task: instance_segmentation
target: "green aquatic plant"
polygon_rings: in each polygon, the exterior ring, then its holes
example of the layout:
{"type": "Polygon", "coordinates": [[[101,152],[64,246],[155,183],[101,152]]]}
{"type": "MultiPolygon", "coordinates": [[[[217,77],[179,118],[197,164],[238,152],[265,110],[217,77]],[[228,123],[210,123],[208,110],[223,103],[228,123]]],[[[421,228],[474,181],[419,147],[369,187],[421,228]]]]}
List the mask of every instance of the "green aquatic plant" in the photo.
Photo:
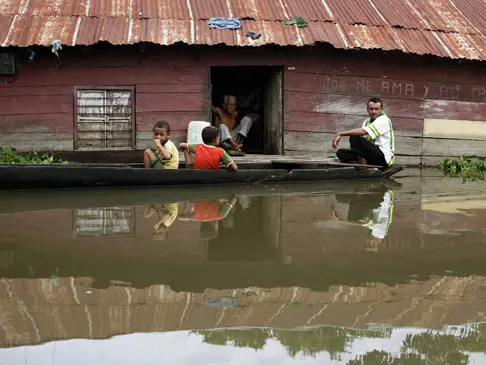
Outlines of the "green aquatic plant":
{"type": "Polygon", "coordinates": [[[462,156],[458,159],[446,159],[440,162],[440,167],[445,176],[454,177],[459,177],[462,183],[469,181],[485,180],[486,174],[486,157],[472,155],[470,156],[462,156]]]}
{"type": "Polygon", "coordinates": [[[16,152],[16,149],[10,146],[5,146],[0,148],[0,164],[67,164],[68,162],[64,160],[59,158],[55,158],[52,152],[40,154],[40,153],[34,151],[26,154],[20,154],[16,152]]]}
{"type": "Polygon", "coordinates": [[[256,350],[262,349],[269,339],[273,339],[278,341],[286,348],[288,355],[294,358],[299,352],[306,356],[311,356],[315,357],[318,353],[327,352],[333,360],[338,360],[345,351],[347,346],[356,338],[388,338],[391,334],[391,330],[387,329],[385,331],[373,330],[352,329],[337,327],[323,326],[305,329],[272,329],[266,328],[232,329],[200,330],[191,332],[203,336],[203,342],[216,345],[225,345],[229,343],[236,347],[245,347],[252,348],[256,350]]]}
{"type": "Polygon", "coordinates": [[[398,357],[394,357],[392,354],[384,351],[373,350],[366,353],[362,355],[357,356],[356,359],[349,360],[346,365],[428,365],[427,360],[423,359],[420,355],[409,353],[411,354],[402,354],[398,357]]]}
{"type": "MultiPolygon", "coordinates": [[[[392,328],[385,328],[381,330],[359,329],[325,326],[321,326],[305,329],[278,329],[262,328],[197,330],[191,332],[202,336],[205,343],[217,345],[231,345],[237,347],[245,347],[262,350],[269,339],[277,340],[286,348],[288,355],[294,358],[300,353],[305,356],[311,356],[315,357],[318,353],[327,352],[332,360],[339,360],[353,341],[358,338],[391,338],[392,328]]],[[[345,365],[465,365],[469,363],[470,353],[479,352],[483,354],[486,350],[486,323],[476,323],[463,328],[453,334],[445,332],[431,331],[412,334],[408,334],[402,343],[400,353],[390,353],[385,351],[371,350],[348,361],[345,365]]]]}
{"type": "Polygon", "coordinates": [[[427,360],[426,365],[467,365],[469,362],[469,355],[465,352],[464,343],[468,339],[450,334],[446,334],[434,333],[429,331],[421,334],[408,334],[402,344],[402,354],[407,354],[412,353],[424,356],[427,360]]]}

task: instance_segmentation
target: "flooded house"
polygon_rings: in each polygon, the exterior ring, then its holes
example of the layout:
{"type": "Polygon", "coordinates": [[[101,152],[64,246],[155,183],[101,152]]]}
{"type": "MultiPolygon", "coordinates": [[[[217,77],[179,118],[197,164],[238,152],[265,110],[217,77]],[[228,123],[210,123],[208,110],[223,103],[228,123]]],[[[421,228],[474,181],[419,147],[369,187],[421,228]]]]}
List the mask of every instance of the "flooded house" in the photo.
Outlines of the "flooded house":
{"type": "Polygon", "coordinates": [[[283,0],[275,4],[266,0],[247,2],[233,0],[126,2],[99,0],[72,3],[62,0],[27,2],[14,0],[0,9],[0,146],[10,145],[21,151],[52,150],[71,159],[98,161],[114,159],[140,161],[141,151],[152,144],[151,126],[160,119],[171,123],[173,140],[184,141],[190,121],[213,121],[210,105],[222,105],[225,95],[235,95],[246,112],[256,115],[245,148],[251,154],[332,155],[331,140],[336,131],[359,126],[366,115],[365,104],[369,97],[380,96],[394,124],[399,164],[435,164],[444,157],[468,154],[484,154],[486,134],[486,44],[485,3],[452,1],[394,2],[393,6],[382,0],[338,2],[334,0],[296,2],[283,0]],[[252,103],[244,104],[248,95],[255,95],[252,103]]]}

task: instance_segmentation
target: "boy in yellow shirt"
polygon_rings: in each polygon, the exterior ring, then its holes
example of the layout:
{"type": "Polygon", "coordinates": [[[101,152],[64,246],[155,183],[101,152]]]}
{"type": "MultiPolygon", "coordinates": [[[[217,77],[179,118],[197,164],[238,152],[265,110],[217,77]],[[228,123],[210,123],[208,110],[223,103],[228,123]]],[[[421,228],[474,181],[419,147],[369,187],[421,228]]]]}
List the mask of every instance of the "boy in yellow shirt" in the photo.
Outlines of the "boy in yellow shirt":
{"type": "Polygon", "coordinates": [[[144,152],[144,168],[178,169],[179,163],[179,153],[177,148],[171,140],[170,142],[170,125],[164,121],[159,121],[154,125],[153,129],[155,148],[153,149],[146,149],[144,152]]]}

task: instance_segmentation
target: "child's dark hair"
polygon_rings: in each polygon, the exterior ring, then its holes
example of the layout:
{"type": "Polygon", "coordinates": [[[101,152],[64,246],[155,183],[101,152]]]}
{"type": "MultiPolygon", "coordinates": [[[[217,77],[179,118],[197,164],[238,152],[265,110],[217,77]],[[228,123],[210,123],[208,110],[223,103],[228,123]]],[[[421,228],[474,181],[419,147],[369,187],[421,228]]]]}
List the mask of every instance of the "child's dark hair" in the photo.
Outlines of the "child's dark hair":
{"type": "Polygon", "coordinates": [[[155,130],[157,128],[162,129],[166,129],[167,133],[170,133],[171,129],[169,123],[168,123],[165,121],[159,121],[153,126],[153,130],[155,130]]]}
{"type": "Polygon", "coordinates": [[[206,126],[202,131],[202,139],[205,144],[208,144],[214,141],[219,134],[219,129],[213,126],[206,126]]]}

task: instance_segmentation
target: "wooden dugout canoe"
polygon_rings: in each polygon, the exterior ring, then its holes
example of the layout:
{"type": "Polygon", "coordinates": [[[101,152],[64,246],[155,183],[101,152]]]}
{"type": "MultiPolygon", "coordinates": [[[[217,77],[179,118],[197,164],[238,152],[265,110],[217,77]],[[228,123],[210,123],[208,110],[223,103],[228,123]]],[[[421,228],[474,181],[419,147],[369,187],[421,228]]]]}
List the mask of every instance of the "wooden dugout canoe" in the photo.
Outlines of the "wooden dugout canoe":
{"type": "Polygon", "coordinates": [[[403,168],[395,165],[384,171],[377,169],[372,166],[343,164],[326,161],[314,161],[294,159],[273,161],[269,163],[240,163],[238,172],[233,172],[226,170],[190,170],[182,168],[177,170],[147,169],[121,164],[16,165],[0,165],[0,189],[51,189],[74,188],[110,187],[154,186],[220,185],[266,183],[309,182],[366,179],[375,179],[388,178],[403,168]]]}

